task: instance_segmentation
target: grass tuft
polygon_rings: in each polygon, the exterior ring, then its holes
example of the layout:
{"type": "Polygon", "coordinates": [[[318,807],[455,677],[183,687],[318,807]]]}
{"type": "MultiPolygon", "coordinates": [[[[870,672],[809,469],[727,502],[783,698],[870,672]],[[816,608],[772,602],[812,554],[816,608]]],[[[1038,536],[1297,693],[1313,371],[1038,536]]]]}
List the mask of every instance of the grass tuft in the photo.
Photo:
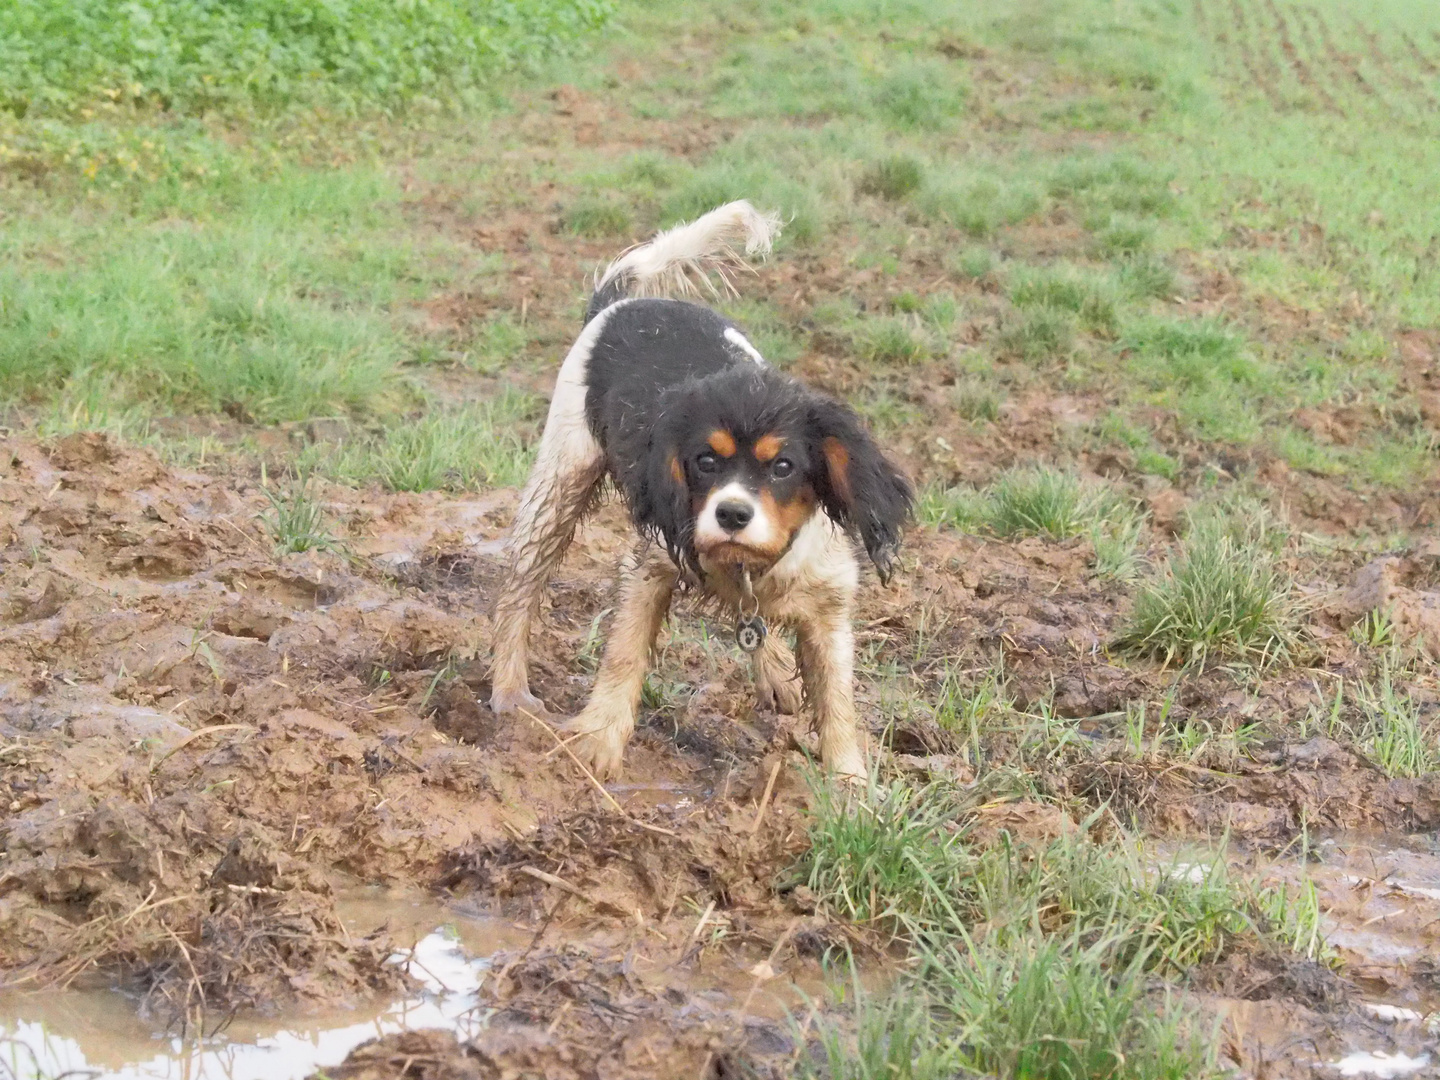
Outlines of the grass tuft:
{"type": "Polygon", "coordinates": [[[930,344],[917,324],[918,320],[902,316],[869,319],[862,324],[857,335],[859,357],[871,363],[894,365],[913,365],[925,359],[930,355],[930,344]]]}
{"type": "Polygon", "coordinates": [[[954,823],[955,807],[945,788],[937,785],[922,788],[872,779],[863,791],[838,790],[821,777],[810,785],[817,800],[810,829],[810,848],[799,870],[805,884],[832,909],[851,921],[935,931],[959,921],[955,901],[965,891],[963,883],[969,861],[962,845],[962,833],[954,823]]]}
{"type": "Polygon", "coordinates": [[[299,553],[314,550],[339,550],[339,543],[327,527],[325,514],[322,506],[312,493],[309,473],[303,473],[285,489],[279,490],[272,486],[262,465],[261,490],[270,505],[270,512],[261,515],[261,522],[270,536],[278,554],[299,553]]]}
{"type": "Polygon", "coordinates": [[[921,491],[916,514],[922,524],[971,532],[985,530],[1002,537],[1039,536],[1058,541],[1084,535],[1089,537],[1095,550],[1095,570],[1103,577],[1125,580],[1134,577],[1138,569],[1137,548],[1144,529],[1144,516],[1138,507],[1105,484],[1086,483],[1074,474],[1046,467],[1021,467],[1006,473],[983,491],[963,486],[947,488],[933,485],[921,491]]]}
{"type": "Polygon", "coordinates": [[[1182,1080],[1219,1074],[1205,1034],[1184,1022],[1180,1008],[1166,998],[1155,1000],[1148,991],[1143,955],[1117,965],[1111,938],[1087,943],[1078,938],[1049,940],[1032,937],[1002,946],[962,944],[929,955],[924,977],[936,1008],[953,1019],[964,1033],[954,1046],[952,1067],[974,1074],[1030,1080],[1182,1080]]]}
{"type": "Polygon", "coordinates": [[[381,435],[339,449],[321,444],[307,453],[307,461],[325,467],[335,478],[354,483],[377,481],[393,492],[434,490],[469,491],[491,486],[519,486],[527,476],[532,454],[516,427],[533,412],[535,400],[525,395],[507,392],[496,399],[457,409],[436,412],[387,428],[381,435]]]}
{"type": "Polygon", "coordinates": [[[1312,961],[1335,963],[1336,955],[1326,940],[1324,932],[1325,918],[1316,886],[1307,876],[1293,892],[1283,883],[1258,890],[1253,897],[1253,907],[1269,934],[1292,951],[1312,961]]]}
{"type": "Polygon", "coordinates": [[[882,77],[874,91],[874,104],[882,116],[901,129],[937,129],[962,112],[967,94],[964,85],[956,81],[950,68],[941,61],[915,59],[901,65],[882,77]]]}
{"type": "Polygon", "coordinates": [[[1245,349],[1243,339],[1228,326],[1216,320],[1178,320],[1152,318],[1140,320],[1126,327],[1120,344],[1134,355],[1134,366],[1157,388],[1171,386],[1202,387],[1217,383],[1254,383],[1258,376],[1258,368],[1245,349]]]}
{"type": "Polygon", "coordinates": [[[897,154],[873,162],[863,173],[857,188],[863,194],[876,195],[891,201],[899,201],[920,188],[924,179],[924,168],[921,162],[913,156],[897,154]]]}
{"type": "Polygon", "coordinates": [[[976,246],[966,248],[960,252],[951,256],[946,264],[952,273],[963,279],[978,281],[988,276],[995,267],[995,257],[989,249],[983,247],[976,246]]]}
{"type": "Polygon", "coordinates": [[[1154,228],[1149,222],[1129,218],[1122,215],[1116,215],[1094,227],[1094,245],[1097,253],[1106,258],[1127,257],[1136,256],[1148,250],[1153,240],[1154,228]]]}
{"type": "Polygon", "coordinates": [[[1117,329],[1117,300],[1111,285],[1104,279],[1087,275],[1070,268],[1041,269],[1023,269],[1016,272],[1009,283],[1009,295],[1011,302],[1021,309],[1048,309],[1073,313],[1082,327],[1091,332],[1110,335],[1117,329]]]}
{"type": "Polygon", "coordinates": [[[1076,320],[1073,312],[1047,305],[1023,309],[1006,319],[997,338],[997,346],[1002,354],[1017,357],[1032,363],[1064,359],[1073,352],[1076,320]]]}
{"type": "Polygon", "coordinates": [[[625,235],[631,231],[634,223],[632,215],[628,207],[617,201],[594,197],[581,199],[566,209],[562,217],[563,226],[569,234],[593,238],[605,238],[625,235]]]}
{"type": "Polygon", "coordinates": [[[1040,209],[1041,201],[1037,193],[1023,182],[1006,182],[991,176],[950,173],[933,177],[917,196],[917,204],[924,215],[930,219],[951,226],[972,237],[979,238],[987,237],[1003,226],[1016,224],[1030,217],[1040,209]]]}
{"type": "Polygon", "coordinates": [[[1016,469],[1003,475],[989,490],[990,506],[985,521],[995,534],[1002,537],[1037,535],[1054,540],[1062,540],[1081,535],[1103,512],[1104,497],[1099,490],[1085,486],[1075,474],[1044,467],[1016,469]]]}
{"type": "Polygon", "coordinates": [[[1422,721],[1419,705],[1410,695],[1395,688],[1391,671],[1388,665],[1383,668],[1378,685],[1361,682],[1355,696],[1365,720],[1361,738],[1366,753],[1387,776],[1413,778],[1440,770],[1440,744],[1432,727],[1422,721]]]}
{"type": "Polygon", "coordinates": [[[1156,299],[1167,300],[1174,298],[1180,290],[1180,281],[1176,272],[1171,265],[1158,257],[1141,255],[1123,260],[1120,265],[1117,276],[1119,287],[1125,295],[1138,300],[1156,299]]]}
{"type": "Polygon", "coordinates": [[[1167,662],[1202,663],[1211,657],[1267,662],[1287,655],[1295,640],[1296,607],[1289,578],[1276,563],[1274,553],[1259,540],[1227,527],[1223,517],[1197,520],[1174,558],[1141,588],[1120,643],[1136,652],[1156,656],[1167,662]]]}
{"type": "Polygon", "coordinates": [[[1002,398],[994,388],[976,379],[962,379],[953,387],[950,395],[952,404],[959,415],[973,423],[993,422],[999,419],[1001,414],[1002,398]]]}
{"type": "Polygon", "coordinates": [[[935,528],[949,527],[964,532],[972,532],[984,526],[988,505],[984,494],[970,487],[961,485],[948,487],[932,483],[921,490],[917,502],[916,512],[917,520],[923,525],[935,528]]]}

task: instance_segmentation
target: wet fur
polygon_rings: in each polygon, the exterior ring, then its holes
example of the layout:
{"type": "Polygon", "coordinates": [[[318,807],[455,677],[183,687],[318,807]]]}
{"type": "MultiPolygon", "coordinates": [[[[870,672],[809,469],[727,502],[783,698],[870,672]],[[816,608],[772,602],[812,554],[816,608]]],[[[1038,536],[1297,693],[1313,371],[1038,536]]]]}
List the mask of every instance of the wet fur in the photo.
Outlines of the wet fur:
{"type": "MultiPolygon", "coordinates": [[[[706,306],[652,295],[667,288],[690,291],[703,271],[734,265],[740,243],[751,253],[768,249],[776,221],[741,202],[723,207],[622,256],[601,278],[588,308],[586,325],[562,366],[536,461],[512,531],[510,572],[497,600],[491,705],[498,712],[543,708],[527,687],[528,637],[546,582],[607,477],[620,490],[641,540],[622,574],[621,596],[591,699],[569,728],[585,736],[576,746],[603,775],[616,772],[633,726],[650,650],[676,587],[688,587],[734,611],[741,602],[734,564],[753,564],[761,615],[797,630],[804,697],[814,711],[825,764],[850,775],[865,774],[852,701],[850,617],[858,574],[852,541],[861,543],[883,581],[891,576],[914,491],[847,406],[771,369],[738,327],[706,306]],[[736,542],[716,542],[713,516],[697,540],[697,516],[726,512],[733,527],[732,490],[740,493],[768,547],[751,542],[749,525],[729,534],[736,542]]],[[[777,639],[754,658],[758,695],[793,708],[799,695],[783,670],[794,661],[777,639]]]]}

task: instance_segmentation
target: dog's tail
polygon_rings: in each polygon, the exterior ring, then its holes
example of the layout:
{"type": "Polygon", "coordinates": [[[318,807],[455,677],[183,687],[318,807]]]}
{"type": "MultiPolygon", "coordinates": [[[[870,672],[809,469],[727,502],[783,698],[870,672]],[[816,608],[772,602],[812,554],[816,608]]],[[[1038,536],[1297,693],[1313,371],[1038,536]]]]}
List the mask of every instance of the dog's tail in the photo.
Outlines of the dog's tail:
{"type": "Polygon", "coordinates": [[[651,241],[628,250],[608,266],[598,280],[585,316],[587,322],[605,308],[626,297],[684,296],[733,290],[726,272],[746,267],[745,256],[762,256],[768,253],[782,225],[778,214],[761,212],[744,199],[721,206],[688,224],[678,225],[655,236],[651,241]]]}

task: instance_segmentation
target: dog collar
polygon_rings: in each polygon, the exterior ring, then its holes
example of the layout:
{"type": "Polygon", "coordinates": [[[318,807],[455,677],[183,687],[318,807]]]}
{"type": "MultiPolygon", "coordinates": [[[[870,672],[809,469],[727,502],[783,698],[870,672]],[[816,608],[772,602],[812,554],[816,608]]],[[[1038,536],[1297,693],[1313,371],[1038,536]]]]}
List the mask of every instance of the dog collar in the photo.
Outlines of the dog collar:
{"type": "Polygon", "coordinates": [[[737,645],[746,653],[754,653],[763,645],[767,632],[767,625],[759,610],[759,602],[754,592],[749,566],[741,565],[738,584],[741,595],[738,619],[735,626],[735,636],[737,645]]]}

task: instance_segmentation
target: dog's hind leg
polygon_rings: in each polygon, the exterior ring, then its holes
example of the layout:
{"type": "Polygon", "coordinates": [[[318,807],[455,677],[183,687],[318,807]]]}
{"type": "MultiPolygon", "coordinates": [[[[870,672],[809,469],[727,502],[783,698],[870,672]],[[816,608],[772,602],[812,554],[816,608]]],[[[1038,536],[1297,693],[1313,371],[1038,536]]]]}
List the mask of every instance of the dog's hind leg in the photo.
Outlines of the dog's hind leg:
{"type": "Polygon", "coordinates": [[[508,549],[510,567],[497,599],[494,617],[491,708],[497,714],[511,713],[523,708],[539,714],[544,704],[530,692],[528,682],[528,647],[531,626],[539,611],[548,579],[563,557],[584,514],[594,502],[604,475],[604,452],[588,428],[585,412],[584,370],[596,335],[604,318],[592,321],[572,348],[561,369],[535,463],[520,500],[508,549]]]}
{"type": "Polygon", "coordinates": [[[611,624],[598,676],[584,710],[566,726],[567,733],[584,735],[575,744],[576,755],[588,761],[598,777],[618,774],[625,747],[632,733],[653,644],[669,608],[678,575],[675,566],[663,552],[646,541],[630,556],[621,584],[618,608],[611,624]]]}
{"type": "Polygon", "coordinates": [[[531,626],[539,611],[547,582],[564,555],[586,510],[592,503],[604,473],[597,446],[593,457],[575,453],[576,447],[547,447],[542,437],[540,457],[523,494],[513,529],[509,550],[512,564],[495,605],[491,707],[499,715],[523,708],[539,713],[544,706],[528,689],[528,648],[531,626]]]}

